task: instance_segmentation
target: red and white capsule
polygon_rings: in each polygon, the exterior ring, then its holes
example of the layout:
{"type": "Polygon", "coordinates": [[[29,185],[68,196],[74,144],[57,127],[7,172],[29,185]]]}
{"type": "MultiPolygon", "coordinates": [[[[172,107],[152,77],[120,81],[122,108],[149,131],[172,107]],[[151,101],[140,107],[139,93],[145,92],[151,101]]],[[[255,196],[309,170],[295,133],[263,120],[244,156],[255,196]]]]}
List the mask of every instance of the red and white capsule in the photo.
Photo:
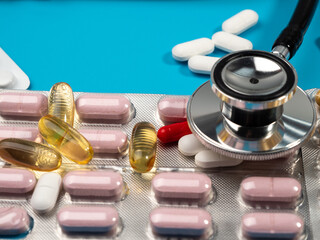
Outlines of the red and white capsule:
{"type": "Polygon", "coordinates": [[[160,141],[164,143],[177,142],[180,138],[184,136],[192,133],[188,125],[188,123],[186,120],[185,122],[177,123],[172,124],[164,126],[159,129],[157,133],[157,136],[160,141]]]}

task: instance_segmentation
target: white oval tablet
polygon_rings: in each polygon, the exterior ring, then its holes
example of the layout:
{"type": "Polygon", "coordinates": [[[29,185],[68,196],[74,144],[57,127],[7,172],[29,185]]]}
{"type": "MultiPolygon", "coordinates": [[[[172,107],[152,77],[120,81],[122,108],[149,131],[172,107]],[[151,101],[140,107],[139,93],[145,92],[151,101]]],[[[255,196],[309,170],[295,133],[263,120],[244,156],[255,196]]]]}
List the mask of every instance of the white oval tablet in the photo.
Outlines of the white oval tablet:
{"type": "Polygon", "coordinates": [[[180,139],[178,143],[178,148],[181,153],[186,156],[193,156],[197,154],[198,152],[208,149],[192,134],[188,134],[190,135],[186,135],[181,138],[180,139]]]}
{"type": "Polygon", "coordinates": [[[208,38],[201,38],[182,43],[175,46],[172,50],[172,54],[173,58],[179,61],[186,61],[193,56],[198,55],[206,55],[212,53],[214,49],[214,44],[212,40],[208,38]]]}
{"type": "Polygon", "coordinates": [[[227,157],[214,152],[211,150],[205,150],[198,152],[195,157],[195,162],[198,167],[205,168],[225,167],[234,166],[241,164],[244,160],[233,158],[227,157]]]}
{"type": "Polygon", "coordinates": [[[207,56],[195,55],[197,56],[193,56],[189,59],[188,64],[189,69],[193,72],[202,74],[206,74],[210,75],[211,74],[211,70],[213,66],[220,58],[207,56]]]}
{"type": "Polygon", "coordinates": [[[213,33],[212,39],[216,47],[224,51],[231,52],[243,50],[249,50],[253,48],[253,47],[252,43],[248,40],[240,37],[236,35],[229,33],[220,31],[214,34],[213,33]]]}
{"type": "Polygon", "coordinates": [[[32,195],[30,203],[33,209],[39,212],[47,212],[53,209],[55,205],[60,191],[62,180],[60,175],[56,173],[52,172],[48,173],[45,173],[40,177],[32,195]]]}
{"type": "Polygon", "coordinates": [[[224,21],[222,25],[222,29],[223,31],[237,35],[243,32],[256,24],[258,21],[259,16],[258,15],[255,11],[248,9],[242,11],[228,19],[224,21]]]}
{"type": "Polygon", "coordinates": [[[9,71],[4,70],[0,70],[0,88],[5,88],[11,85],[14,81],[14,75],[9,71]]]}

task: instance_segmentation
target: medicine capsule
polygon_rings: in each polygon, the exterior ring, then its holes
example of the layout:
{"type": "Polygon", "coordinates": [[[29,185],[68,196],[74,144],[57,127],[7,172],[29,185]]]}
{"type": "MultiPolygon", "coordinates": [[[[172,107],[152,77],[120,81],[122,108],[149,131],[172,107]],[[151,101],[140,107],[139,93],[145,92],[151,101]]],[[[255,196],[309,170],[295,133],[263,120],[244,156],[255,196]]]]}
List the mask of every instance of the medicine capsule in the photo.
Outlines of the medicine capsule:
{"type": "Polygon", "coordinates": [[[29,168],[34,170],[45,171],[51,171],[56,169],[60,167],[62,159],[60,153],[53,149],[45,145],[25,140],[11,138],[9,139],[5,139],[0,141],[0,156],[3,160],[13,164],[18,165],[29,168]]]}
{"type": "Polygon", "coordinates": [[[30,171],[25,169],[11,168],[0,168],[0,193],[24,194],[29,192],[33,190],[36,183],[36,179],[34,173],[30,171]]]}
{"type": "Polygon", "coordinates": [[[198,167],[205,168],[227,167],[234,166],[241,164],[244,161],[240,159],[227,157],[219,154],[211,150],[202,150],[195,155],[195,162],[198,167]]]}
{"type": "Polygon", "coordinates": [[[58,83],[57,83],[51,88],[50,93],[48,99],[48,114],[56,117],[72,126],[73,126],[74,120],[74,113],[75,109],[74,104],[74,99],[73,92],[69,84],[62,82],[58,83]]]}
{"type": "Polygon", "coordinates": [[[30,230],[30,218],[26,210],[20,207],[0,207],[0,236],[1,238],[5,236],[7,237],[11,237],[25,233],[30,230]]]}
{"type": "Polygon", "coordinates": [[[129,149],[129,158],[131,166],[134,170],[138,172],[143,173],[150,171],[154,165],[155,160],[156,156],[157,138],[156,130],[153,125],[147,122],[141,122],[137,123],[133,129],[129,149]]]}
{"type": "Polygon", "coordinates": [[[161,120],[165,122],[171,122],[169,123],[178,122],[182,122],[187,120],[186,111],[188,101],[189,97],[172,97],[168,96],[163,98],[158,102],[158,113],[161,120]]]}
{"type": "Polygon", "coordinates": [[[188,125],[188,122],[183,122],[179,123],[176,123],[168,125],[162,127],[158,130],[157,135],[160,141],[164,143],[177,142],[180,138],[184,136],[192,133],[188,125]]]}
{"type": "Polygon", "coordinates": [[[13,126],[0,126],[0,140],[8,138],[14,138],[32,141],[35,141],[39,139],[39,133],[38,128],[31,127],[13,126]]]}
{"type": "Polygon", "coordinates": [[[196,55],[196,56],[191,57],[188,62],[188,66],[191,71],[197,73],[202,74],[206,74],[210,75],[211,74],[211,70],[213,66],[220,58],[207,56],[196,55]]]}
{"type": "Polygon", "coordinates": [[[93,155],[93,150],[89,142],[75,129],[69,125],[65,122],[56,117],[49,115],[40,118],[38,125],[40,133],[43,139],[49,144],[59,151],[63,155],[69,159],[79,164],[86,164],[92,159],[93,155]]]}
{"type": "Polygon", "coordinates": [[[188,156],[193,156],[203,150],[207,150],[207,149],[193,134],[189,134],[182,137],[178,142],[178,149],[183,155],[188,156]]]}
{"type": "Polygon", "coordinates": [[[215,44],[216,47],[224,51],[229,52],[233,52],[243,50],[251,50],[253,47],[252,43],[248,40],[240,37],[236,35],[229,33],[220,31],[214,34],[213,33],[212,39],[215,44]]]}
{"type": "Polygon", "coordinates": [[[315,100],[316,102],[319,107],[320,107],[320,90],[316,93],[315,100]]]}

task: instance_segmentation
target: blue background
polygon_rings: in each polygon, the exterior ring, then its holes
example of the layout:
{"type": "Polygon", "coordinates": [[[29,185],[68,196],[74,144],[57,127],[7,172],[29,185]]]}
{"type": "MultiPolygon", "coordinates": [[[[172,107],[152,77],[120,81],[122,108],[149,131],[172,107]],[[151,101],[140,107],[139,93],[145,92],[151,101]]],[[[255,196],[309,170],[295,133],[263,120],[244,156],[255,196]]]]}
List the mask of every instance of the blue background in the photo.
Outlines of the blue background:
{"type": "MultiPolygon", "coordinates": [[[[141,93],[192,94],[197,87],[210,77],[191,73],[186,64],[175,61],[171,56],[171,49],[176,44],[202,37],[211,37],[213,33],[220,30],[222,22],[243,9],[254,9],[260,16],[258,25],[240,35],[252,41],[254,49],[269,51],[274,41],[282,29],[288,22],[297,2],[293,0],[270,0],[266,1],[250,0],[159,0],[77,1],[51,1],[0,1],[0,45],[7,53],[25,72],[29,76],[31,83],[30,90],[49,90],[54,83],[61,81],[68,82],[75,91],[122,93],[141,93]]],[[[298,73],[299,78],[298,85],[304,89],[320,87],[320,9],[319,5],[316,13],[300,49],[291,61],[298,73]]],[[[215,50],[212,56],[224,56],[224,52],[215,50]]]]}

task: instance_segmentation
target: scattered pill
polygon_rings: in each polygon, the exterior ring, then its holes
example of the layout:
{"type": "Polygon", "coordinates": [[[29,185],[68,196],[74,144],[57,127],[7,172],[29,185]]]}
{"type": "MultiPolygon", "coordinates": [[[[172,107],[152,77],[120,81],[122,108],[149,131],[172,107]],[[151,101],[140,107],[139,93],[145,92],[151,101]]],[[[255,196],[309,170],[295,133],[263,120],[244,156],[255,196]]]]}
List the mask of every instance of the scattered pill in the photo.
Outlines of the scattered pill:
{"type": "Polygon", "coordinates": [[[7,162],[29,168],[34,170],[45,171],[51,171],[56,169],[60,167],[62,159],[60,153],[53,149],[42,144],[37,143],[25,140],[18,139],[12,138],[8,138],[10,139],[5,139],[0,141],[0,155],[1,159],[7,162]]]}
{"type": "Polygon", "coordinates": [[[298,239],[303,232],[304,226],[304,221],[298,216],[294,214],[290,213],[274,213],[258,212],[246,214],[242,218],[241,226],[242,230],[242,234],[246,237],[250,239],[298,239]]]}
{"type": "Polygon", "coordinates": [[[158,130],[157,135],[160,141],[164,143],[177,142],[180,138],[184,136],[192,133],[188,125],[188,122],[183,122],[179,123],[176,123],[168,125],[162,127],[158,130]]]}
{"type": "Polygon", "coordinates": [[[107,171],[82,171],[72,171],[66,174],[63,180],[63,184],[64,190],[72,196],[79,196],[90,197],[94,196],[101,197],[108,197],[116,200],[120,200],[123,192],[124,186],[123,180],[121,175],[119,172],[107,171]]]}
{"type": "Polygon", "coordinates": [[[220,32],[215,33],[212,37],[212,39],[214,42],[216,47],[227,52],[233,52],[243,50],[249,50],[253,48],[253,47],[252,43],[248,40],[240,37],[236,35],[229,33],[220,31],[220,32]]]}
{"type": "Polygon", "coordinates": [[[191,57],[188,62],[188,66],[191,71],[197,73],[202,74],[206,74],[210,75],[211,74],[211,70],[214,65],[220,58],[207,56],[196,55],[196,56],[191,57]]]}
{"type": "Polygon", "coordinates": [[[189,134],[182,137],[178,142],[178,149],[183,155],[188,156],[193,156],[202,151],[207,149],[193,134],[189,134]]]}
{"type": "Polygon", "coordinates": [[[121,124],[126,123],[131,120],[133,113],[133,107],[130,101],[127,97],[119,95],[107,94],[81,94],[76,101],[76,106],[77,112],[79,116],[83,121],[94,122],[98,122],[117,123],[121,124]]]}
{"type": "Polygon", "coordinates": [[[14,138],[26,140],[33,141],[37,140],[39,137],[39,133],[38,128],[31,127],[13,126],[0,126],[0,140],[7,138],[14,138]]]}
{"type": "Polygon", "coordinates": [[[57,150],[63,155],[69,159],[79,164],[87,164],[92,159],[93,155],[93,150],[89,142],[75,129],[60,119],[50,115],[48,115],[41,118],[38,123],[39,131],[43,139],[49,144],[57,150]]]}
{"type": "Polygon", "coordinates": [[[0,236],[1,238],[5,236],[13,236],[22,234],[27,232],[30,228],[30,218],[28,214],[23,208],[19,207],[0,207],[0,236]]]}
{"type": "Polygon", "coordinates": [[[74,118],[74,113],[75,109],[74,104],[74,99],[73,92],[69,84],[62,82],[61,82],[54,84],[50,91],[48,99],[48,114],[56,117],[72,126],[73,126],[74,118]]]}
{"type": "Polygon", "coordinates": [[[22,118],[32,117],[33,118],[39,118],[47,113],[47,97],[40,93],[13,92],[9,93],[10,92],[2,92],[0,95],[0,115],[5,116],[18,116],[22,118]]]}
{"type": "Polygon", "coordinates": [[[36,179],[34,173],[30,171],[25,169],[11,168],[0,168],[0,193],[5,193],[22,194],[27,193],[33,190],[35,186],[36,182],[36,179]]]}
{"type": "Polygon", "coordinates": [[[158,102],[158,113],[161,120],[165,122],[182,122],[187,120],[186,111],[188,101],[189,97],[172,97],[168,96],[163,98],[158,102]]]}
{"type": "Polygon", "coordinates": [[[276,203],[283,204],[287,206],[295,206],[301,196],[301,185],[296,179],[288,177],[248,177],[242,181],[240,190],[242,198],[244,201],[250,204],[271,204],[276,203]]]}
{"type": "Polygon", "coordinates": [[[93,129],[80,129],[79,132],[89,141],[93,148],[95,155],[96,153],[109,154],[123,154],[127,151],[128,147],[128,138],[127,136],[123,131],[119,130],[94,129],[93,129]]]}
{"type": "Polygon", "coordinates": [[[136,172],[144,173],[149,171],[153,168],[156,157],[157,141],[157,136],[155,127],[151,123],[145,122],[140,122],[135,125],[133,129],[130,143],[129,148],[129,158],[131,166],[136,172]]]}
{"type": "Polygon", "coordinates": [[[31,198],[30,203],[33,209],[39,212],[46,212],[51,211],[54,207],[56,203],[60,191],[61,185],[61,181],[62,183],[61,177],[59,174],[52,172],[48,173],[46,173],[41,176],[38,181],[35,188],[31,198]]]}
{"type": "Polygon", "coordinates": [[[0,70],[0,88],[6,88],[10,86],[14,81],[14,75],[9,71],[4,70],[0,70]]]}
{"type": "Polygon", "coordinates": [[[255,11],[248,9],[240,12],[228,19],[223,22],[222,26],[222,30],[229,33],[237,35],[241,33],[255,25],[258,21],[259,16],[258,15],[255,11]]]}
{"type": "Polygon", "coordinates": [[[190,204],[195,203],[199,205],[204,205],[208,203],[212,198],[212,183],[210,179],[207,175],[200,173],[174,172],[164,172],[158,174],[153,178],[152,183],[152,189],[158,202],[186,202],[190,204]]]}
{"type": "Polygon", "coordinates": [[[317,92],[315,98],[315,100],[318,106],[320,107],[320,90],[318,91],[317,92]]]}
{"type": "Polygon", "coordinates": [[[211,150],[202,150],[195,155],[195,162],[198,167],[205,168],[225,167],[234,166],[241,164],[244,161],[240,159],[227,157],[219,154],[211,150]]]}
{"type": "Polygon", "coordinates": [[[173,47],[172,52],[172,54],[173,58],[179,61],[186,61],[193,56],[198,55],[207,55],[213,52],[215,46],[211,39],[207,38],[201,38],[197,39],[179,44],[173,47]]]}
{"type": "Polygon", "coordinates": [[[115,232],[119,224],[119,216],[117,211],[115,208],[107,206],[103,207],[91,206],[67,206],[60,209],[57,214],[57,219],[59,224],[63,231],[70,233],[106,233],[115,232]]]}
{"type": "Polygon", "coordinates": [[[195,237],[199,237],[206,236],[205,239],[208,239],[212,232],[212,219],[210,214],[205,210],[198,208],[173,208],[161,207],[155,209],[151,212],[149,217],[150,223],[152,230],[155,234],[167,236],[176,236],[195,237]]]}

